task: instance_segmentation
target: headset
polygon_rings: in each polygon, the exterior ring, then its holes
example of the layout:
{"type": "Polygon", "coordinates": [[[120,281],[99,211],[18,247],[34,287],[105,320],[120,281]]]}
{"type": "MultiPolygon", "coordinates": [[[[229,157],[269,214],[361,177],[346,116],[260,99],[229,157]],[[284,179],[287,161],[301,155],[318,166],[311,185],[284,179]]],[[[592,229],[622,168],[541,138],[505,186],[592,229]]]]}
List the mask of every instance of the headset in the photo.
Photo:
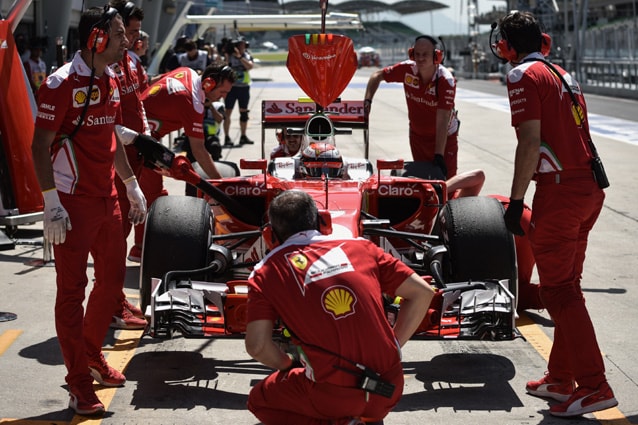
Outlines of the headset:
{"type": "MultiPolygon", "coordinates": [[[[423,39],[429,40],[433,44],[435,48],[433,52],[433,63],[436,65],[443,63],[445,58],[444,51],[436,48],[439,44],[437,40],[431,36],[425,35],[421,35],[416,37],[414,41],[413,46],[408,49],[408,55],[409,59],[414,60],[414,45],[418,40],[423,39]]],[[[443,42],[442,37],[438,37],[442,44],[443,42]]]]}
{"type": "Polygon", "coordinates": [[[94,53],[101,53],[105,51],[109,42],[110,23],[118,13],[117,9],[104,5],[104,11],[100,20],[93,25],[87,42],[87,47],[94,53]]]}
{"type": "Polygon", "coordinates": [[[224,66],[218,73],[214,73],[202,79],[202,87],[205,93],[208,93],[214,90],[218,83],[225,79],[229,79],[233,72],[234,72],[230,66],[224,66]]]}
{"type": "MultiPolygon", "coordinates": [[[[493,34],[498,25],[497,21],[491,24],[490,39],[490,48],[493,54],[502,61],[509,62],[514,62],[518,57],[518,53],[511,43],[509,41],[506,32],[500,27],[498,32],[503,36],[499,41],[495,39],[495,43],[492,43],[493,34]]],[[[541,54],[546,57],[550,55],[552,40],[550,35],[546,33],[541,33],[541,54]]]]}
{"type": "Polygon", "coordinates": [[[136,6],[133,2],[127,1],[123,6],[119,7],[117,7],[117,9],[120,15],[121,15],[125,25],[127,27],[129,26],[129,22],[130,16],[135,8],[136,6]]]}

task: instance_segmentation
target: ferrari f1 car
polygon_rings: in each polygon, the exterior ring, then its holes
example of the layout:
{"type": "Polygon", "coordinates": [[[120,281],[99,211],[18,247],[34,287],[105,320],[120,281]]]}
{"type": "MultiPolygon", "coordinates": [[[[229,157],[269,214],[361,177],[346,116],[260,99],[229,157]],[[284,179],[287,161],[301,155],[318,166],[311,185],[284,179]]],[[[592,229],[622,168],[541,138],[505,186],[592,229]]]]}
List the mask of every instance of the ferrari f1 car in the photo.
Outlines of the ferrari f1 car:
{"type": "MultiPolygon", "coordinates": [[[[361,101],[342,101],[338,99],[357,69],[357,61],[351,40],[345,36],[323,33],[292,36],[289,41],[288,69],[295,80],[313,102],[285,101],[264,101],[262,105],[262,128],[289,128],[311,139],[329,141],[336,134],[363,130],[366,148],[364,158],[343,158],[344,173],[339,177],[331,177],[328,163],[318,177],[297,178],[301,159],[297,157],[240,161],[240,168],[251,170],[253,174],[213,180],[202,180],[182,157],[155,160],[174,177],[199,187],[198,197],[168,196],[157,199],[150,209],[146,224],[141,266],[140,287],[141,303],[150,318],[148,333],[154,337],[169,337],[177,332],[187,337],[241,336],[246,327],[247,280],[253,266],[263,258],[275,243],[270,231],[267,212],[270,201],[284,190],[302,190],[312,195],[321,211],[321,231],[340,237],[368,238],[427,278],[438,290],[426,317],[414,337],[436,339],[476,339],[507,340],[515,338],[516,260],[514,240],[503,222],[503,208],[497,200],[487,197],[448,199],[445,180],[424,178],[422,164],[380,159],[373,165],[368,159],[368,120],[361,101]]],[[[401,299],[385,299],[388,318],[391,322],[401,310],[401,299]]]]}

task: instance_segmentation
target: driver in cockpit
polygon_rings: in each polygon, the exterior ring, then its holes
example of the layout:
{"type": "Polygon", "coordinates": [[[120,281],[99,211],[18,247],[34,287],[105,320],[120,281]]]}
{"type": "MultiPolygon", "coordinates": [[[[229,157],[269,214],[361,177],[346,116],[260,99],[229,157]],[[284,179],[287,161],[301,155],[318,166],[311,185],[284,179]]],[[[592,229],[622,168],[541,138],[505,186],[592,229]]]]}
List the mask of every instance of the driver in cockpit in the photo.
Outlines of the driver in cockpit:
{"type": "Polygon", "coordinates": [[[292,128],[277,129],[276,136],[279,143],[270,153],[270,159],[285,157],[291,157],[301,152],[306,145],[302,143],[304,138],[302,133],[292,128]]]}

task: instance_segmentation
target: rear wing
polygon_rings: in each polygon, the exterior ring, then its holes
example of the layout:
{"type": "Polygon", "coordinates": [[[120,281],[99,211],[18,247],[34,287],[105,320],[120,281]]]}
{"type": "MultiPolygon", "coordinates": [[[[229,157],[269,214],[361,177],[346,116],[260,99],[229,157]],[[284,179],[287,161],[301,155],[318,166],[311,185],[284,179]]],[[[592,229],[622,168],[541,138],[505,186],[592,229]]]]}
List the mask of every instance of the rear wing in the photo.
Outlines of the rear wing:
{"type": "MultiPolygon", "coordinates": [[[[266,158],[265,146],[266,142],[266,129],[291,128],[303,129],[308,119],[318,112],[316,102],[301,100],[262,100],[261,137],[261,152],[262,158],[266,158]]],[[[336,134],[347,134],[349,129],[363,129],[365,158],[368,159],[369,149],[368,115],[364,112],[364,101],[355,100],[342,101],[338,99],[323,109],[323,113],[327,115],[334,124],[336,134]]]]}

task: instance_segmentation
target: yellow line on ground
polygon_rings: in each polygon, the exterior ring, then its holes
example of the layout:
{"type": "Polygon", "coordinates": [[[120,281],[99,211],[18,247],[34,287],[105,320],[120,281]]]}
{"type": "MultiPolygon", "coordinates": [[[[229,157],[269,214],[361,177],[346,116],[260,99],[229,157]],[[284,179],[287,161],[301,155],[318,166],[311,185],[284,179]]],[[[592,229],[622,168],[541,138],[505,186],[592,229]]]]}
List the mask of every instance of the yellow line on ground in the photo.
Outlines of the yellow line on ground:
{"type": "MultiPolygon", "coordinates": [[[[104,350],[105,357],[110,366],[124,373],[129,363],[133,356],[138,345],[143,332],[142,330],[121,330],[118,335],[116,342],[111,350],[104,350]]],[[[113,399],[117,388],[102,387],[95,392],[107,410],[113,399]]],[[[92,418],[79,415],[75,415],[69,425],[75,425],[79,424],[86,425],[97,425],[101,423],[102,419],[101,417],[92,418]]]]}
{"type": "MultiPolygon", "coordinates": [[[[552,345],[552,341],[534,321],[525,313],[522,313],[516,323],[518,329],[524,337],[543,358],[548,361],[552,345]]],[[[633,425],[616,407],[602,411],[593,413],[593,416],[603,425],[633,425]]]]}
{"type": "Polygon", "coordinates": [[[0,334],[0,355],[4,354],[4,353],[13,343],[23,331],[21,330],[12,330],[10,329],[0,334]]]}

